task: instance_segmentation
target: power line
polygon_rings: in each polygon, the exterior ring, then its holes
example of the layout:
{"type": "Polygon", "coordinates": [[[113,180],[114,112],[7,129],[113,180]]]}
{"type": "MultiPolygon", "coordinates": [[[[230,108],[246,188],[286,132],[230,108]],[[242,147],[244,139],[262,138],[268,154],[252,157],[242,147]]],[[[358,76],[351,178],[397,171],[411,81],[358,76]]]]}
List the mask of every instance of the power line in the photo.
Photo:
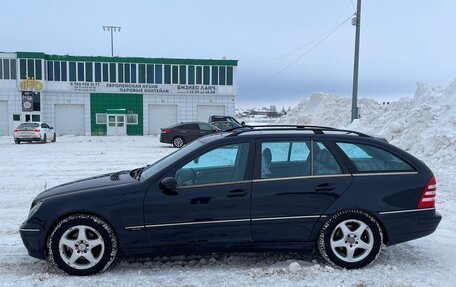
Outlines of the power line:
{"type": "MultiPolygon", "coordinates": [[[[277,76],[292,66],[310,52],[317,47],[324,41],[328,38],[347,22],[352,19],[352,18],[354,14],[353,14],[342,22],[322,35],[326,35],[324,37],[320,37],[321,39],[315,44],[305,51],[290,63],[280,70],[253,87],[251,88],[257,88],[263,85],[277,76]]],[[[305,45],[309,46],[307,45],[314,42],[320,38],[317,38],[314,40],[305,45]]]]}

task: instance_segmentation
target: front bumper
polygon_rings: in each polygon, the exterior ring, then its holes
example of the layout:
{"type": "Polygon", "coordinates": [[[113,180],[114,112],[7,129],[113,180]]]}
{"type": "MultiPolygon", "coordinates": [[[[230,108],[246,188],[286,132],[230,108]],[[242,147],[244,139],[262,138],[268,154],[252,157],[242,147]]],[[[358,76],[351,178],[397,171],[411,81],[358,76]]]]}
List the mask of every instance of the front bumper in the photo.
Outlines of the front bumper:
{"type": "Polygon", "coordinates": [[[32,223],[25,221],[20,227],[19,232],[22,240],[30,256],[40,259],[46,259],[46,230],[42,224],[32,223]]]}
{"type": "Polygon", "coordinates": [[[420,210],[418,209],[407,212],[395,213],[386,213],[378,215],[384,226],[387,232],[387,240],[389,245],[391,245],[420,238],[432,234],[436,229],[443,217],[434,209],[426,210],[420,210]]]}

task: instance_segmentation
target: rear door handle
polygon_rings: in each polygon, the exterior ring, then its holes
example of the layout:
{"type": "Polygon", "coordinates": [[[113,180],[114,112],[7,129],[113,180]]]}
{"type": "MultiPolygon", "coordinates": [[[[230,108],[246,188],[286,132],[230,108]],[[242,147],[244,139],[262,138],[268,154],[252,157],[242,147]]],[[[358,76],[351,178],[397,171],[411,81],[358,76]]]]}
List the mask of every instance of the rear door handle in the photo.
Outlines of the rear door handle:
{"type": "Polygon", "coordinates": [[[330,191],[335,189],[337,187],[334,184],[326,183],[322,184],[320,184],[314,187],[314,190],[317,191],[330,191]]]}

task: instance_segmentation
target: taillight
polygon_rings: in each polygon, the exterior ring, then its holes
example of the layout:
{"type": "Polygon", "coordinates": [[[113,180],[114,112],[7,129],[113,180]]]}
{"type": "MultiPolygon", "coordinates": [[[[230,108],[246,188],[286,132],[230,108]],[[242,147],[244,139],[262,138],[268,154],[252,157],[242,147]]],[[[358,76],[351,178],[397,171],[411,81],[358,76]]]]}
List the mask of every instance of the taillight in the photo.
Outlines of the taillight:
{"type": "Polygon", "coordinates": [[[31,131],[36,132],[40,132],[40,129],[34,129],[31,131]]]}
{"type": "Polygon", "coordinates": [[[168,129],[162,129],[161,132],[163,134],[169,133],[172,131],[168,129]]]}
{"type": "Polygon", "coordinates": [[[432,177],[429,181],[424,190],[421,196],[421,198],[418,205],[418,208],[431,208],[435,207],[436,186],[436,182],[435,177],[432,177]]]}
{"type": "Polygon", "coordinates": [[[17,129],[14,129],[13,133],[14,132],[19,132],[21,130],[17,129]]]}

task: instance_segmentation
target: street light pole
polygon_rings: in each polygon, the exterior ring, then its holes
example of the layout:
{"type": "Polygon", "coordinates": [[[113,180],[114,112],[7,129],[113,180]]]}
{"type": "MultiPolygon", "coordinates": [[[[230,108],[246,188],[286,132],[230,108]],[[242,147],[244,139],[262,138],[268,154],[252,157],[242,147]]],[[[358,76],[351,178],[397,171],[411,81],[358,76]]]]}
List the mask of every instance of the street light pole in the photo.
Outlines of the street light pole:
{"type": "Polygon", "coordinates": [[[120,32],[121,28],[120,26],[103,26],[103,31],[110,31],[111,37],[111,55],[113,58],[113,32],[120,32]]]}
{"type": "Polygon", "coordinates": [[[358,91],[358,79],[359,57],[359,48],[360,34],[361,12],[361,0],[357,0],[357,8],[355,17],[352,20],[352,24],[356,26],[355,47],[354,63],[353,84],[352,98],[352,102],[351,123],[355,119],[357,119],[359,114],[358,109],[357,103],[358,91]]]}

